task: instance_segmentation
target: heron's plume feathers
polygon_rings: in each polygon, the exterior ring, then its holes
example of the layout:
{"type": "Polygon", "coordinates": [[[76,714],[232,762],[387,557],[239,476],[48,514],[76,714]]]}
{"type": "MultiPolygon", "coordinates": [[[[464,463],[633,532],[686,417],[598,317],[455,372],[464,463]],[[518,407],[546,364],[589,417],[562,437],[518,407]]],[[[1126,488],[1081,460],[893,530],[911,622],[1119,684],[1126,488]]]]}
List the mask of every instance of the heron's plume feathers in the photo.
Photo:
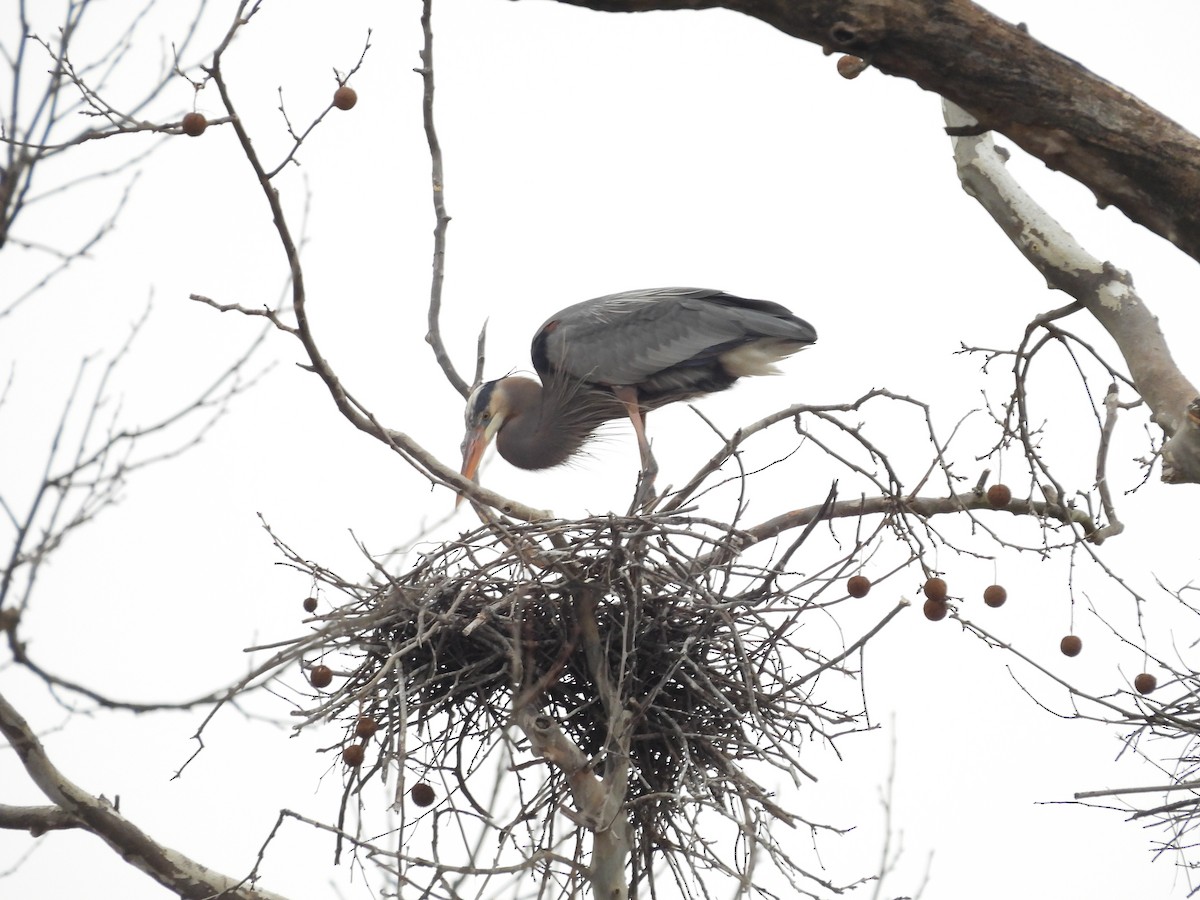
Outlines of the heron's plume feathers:
{"type": "Polygon", "coordinates": [[[780,339],[761,339],[740,345],[721,354],[719,358],[722,365],[729,374],[736,377],[782,374],[774,364],[804,348],[806,344],[780,339]]]}

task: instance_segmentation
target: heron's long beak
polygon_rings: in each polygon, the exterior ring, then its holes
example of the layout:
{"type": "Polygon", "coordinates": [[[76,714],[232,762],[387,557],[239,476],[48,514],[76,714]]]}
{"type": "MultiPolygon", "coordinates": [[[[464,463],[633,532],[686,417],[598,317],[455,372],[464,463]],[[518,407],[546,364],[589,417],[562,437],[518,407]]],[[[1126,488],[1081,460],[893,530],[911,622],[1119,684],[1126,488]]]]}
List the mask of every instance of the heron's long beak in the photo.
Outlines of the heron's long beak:
{"type": "MultiPolygon", "coordinates": [[[[460,472],[463,476],[474,481],[485,450],[493,439],[500,423],[499,417],[494,417],[485,425],[480,425],[469,428],[462,442],[462,464],[460,472]]],[[[456,499],[456,507],[461,503],[463,496],[460,492],[456,499]]]]}

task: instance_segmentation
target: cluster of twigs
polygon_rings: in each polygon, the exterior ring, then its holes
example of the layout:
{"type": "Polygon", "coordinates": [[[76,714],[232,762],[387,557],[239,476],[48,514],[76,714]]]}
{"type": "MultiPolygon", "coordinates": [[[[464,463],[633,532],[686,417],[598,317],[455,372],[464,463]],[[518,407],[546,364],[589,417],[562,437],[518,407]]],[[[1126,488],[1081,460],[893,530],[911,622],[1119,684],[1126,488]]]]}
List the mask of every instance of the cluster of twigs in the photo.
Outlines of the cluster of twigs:
{"type": "MultiPolygon", "coordinates": [[[[1127,673],[1126,689],[1100,696],[1085,693],[1073,685],[1068,685],[1079,717],[1112,724],[1125,731],[1122,753],[1142,758],[1162,774],[1150,783],[1084,790],[1074,793],[1074,801],[1119,811],[1159,835],[1153,842],[1155,856],[1176,855],[1176,865],[1187,871],[1190,897],[1200,893],[1195,874],[1200,867],[1196,852],[1196,834],[1200,824],[1200,673],[1182,648],[1176,647],[1170,658],[1147,651],[1145,634],[1138,643],[1128,639],[1094,607],[1092,611],[1120,642],[1143,653],[1143,673],[1135,678],[1127,673]]],[[[1160,583],[1163,593],[1177,601],[1186,616],[1200,616],[1200,607],[1194,602],[1195,584],[1173,590],[1160,583]]],[[[1166,597],[1160,596],[1152,599],[1160,604],[1166,597]]]]}
{"type": "Polygon", "coordinates": [[[1174,695],[1172,699],[1157,702],[1149,698],[1138,698],[1142,722],[1126,738],[1126,744],[1133,751],[1149,759],[1167,757],[1165,753],[1155,753],[1141,746],[1146,741],[1167,741],[1181,743],[1182,747],[1174,752],[1174,768],[1162,767],[1163,778],[1160,784],[1082,792],[1075,794],[1077,799],[1095,803],[1098,798],[1119,798],[1130,819],[1139,821],[1160,832],[1155,856],[1165,853],[1178,855],[1178,865],[1189,870],[1193,885],[1188,897],[1200,892],[1194,881],[1197,864],[1195,853],[1197,831],[1200,827],[1200,705],[1196,699],[1200,681],[1195,672],[1175,672],[1178,681],[1165,686],[1174,695]]]}
{"type": "MultiPolygon", "coordinates": [[[[798,871],[768,831],[768,820],[817,827],[779,805],[751,771],[766,763],[794,781],[807,774],[797,750],[815,736],[826,741],[863,726],[860,716],[833,708],[813,693],[823,672],[854,674],[842,666],[848,652],[832,659],[798,641],[812,586],[801,575],[738,561],[737,549],[745,538],[728,526],[684,516],[605,518],[487,526],[432,549],[410,569],[323,617],[325,645],[304,644],[324,659],[351,660],[349,665],[330,664],[344,677],[303,714],[306,723],[343,715],[350,730],[363,715],[380,724],[377,758],[368,761],[362,777],[413,767],[410,756],[447,775],[466,815],[493,814],[472,798],[485,755],[477,750],[484,736],[513,723],[524,710],[552,719],[599,779],[618,764],[628,765],[628,782],[618,786],[633,830],[636,878],[649,878],[659,852],[688,857],[675,871],[712,867],[741,879],[755,850],[765,848],[785,870],[798,871]],[[697,842],[693,822],[699,810],[716,812],[743,832],[741,862],[697,842]]],[[[547,828],[557,810],[571,808],[571,773],[555,767],[537,791],[522,791],[522,807],[514,819],[547,828]]]]}

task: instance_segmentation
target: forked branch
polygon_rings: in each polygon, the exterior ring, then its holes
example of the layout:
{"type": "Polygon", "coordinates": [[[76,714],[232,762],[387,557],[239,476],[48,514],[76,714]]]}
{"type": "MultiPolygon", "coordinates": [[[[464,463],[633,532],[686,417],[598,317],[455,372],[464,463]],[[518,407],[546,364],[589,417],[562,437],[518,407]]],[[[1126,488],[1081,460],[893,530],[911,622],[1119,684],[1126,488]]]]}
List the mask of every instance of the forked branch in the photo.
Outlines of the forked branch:
{"type": "MultiPolygon", "coordinates": [[[[518,519],[531,521],[548,517],[549,512],[533,508],[476,485],[442,462],[409,435],[383,426],[368,409],[349,392],[319,349],[308,316],[306,287],[299,249],[291,231],[278,188],[272,183],[269,170],[262,161],[243,120],[239,116],[221,67],[223,56],[238,29],[244,26],[258,5],[242,0],[236,12],[235,19],[206,72],[216,86],[245,159],[253,171],[271,213],[277,236],[288,264],[292,290],[292,309],[296,319],[295,327],[286,326],[277,316],[267,315],[274,325],[300,341],[308,358],[307,369],[321,378],[340,413],[356,428],[384,443],[424,476],[436,484],[442,484],[518,519]]],[[[251,315],[264,315],[263,311],[229,304],[219,304],[208,298],[193,294],[192,299],[226,310],[251,315]]]]}
{"type": "MultiPolygon", "coordinates": [[[[47,812],[35,824],[39,827],[66,826],[65,815],[73,824],[98,836],[117,852],[121,858],[178,896],[190,900],[209,900],[217,895],[235,900],[283,900],[282,896],[246,886],[245,879],[236,879],[211,870],[184,855],[157,842],[126,818],[106,799],[89,794],[69,780],[54,766],[30,726],[4,696],[0,694],[0,731],[14,750],[30,778],[61,812],[61,816],[47,812]]],[[[29,827],[19,819],[9,818],[18,827],[29,827]]]]}
{"type": "Polygon", "coordinates": [[[1090,255],[1046,210],[1036,203],[1006,169],[1004,152],[996,147],[990,134],[966,134],[979,124],[972,117],[948,101],[944,105],[945,117],[952,139],[959,176],[965,190],[983,206],[1027,260],[1045,276],[1049,285],[1075,298],[1098,320],[1119,347],[1136,388],[1149,404],[1153,418],[1169,439],[1164,447],[1162,477],[1166,482],[1200,482],[1200,419],[1190,412],[1200,395],[1173,359],[1159,324],[1134,289],[1130,274],[1090,255]]]}

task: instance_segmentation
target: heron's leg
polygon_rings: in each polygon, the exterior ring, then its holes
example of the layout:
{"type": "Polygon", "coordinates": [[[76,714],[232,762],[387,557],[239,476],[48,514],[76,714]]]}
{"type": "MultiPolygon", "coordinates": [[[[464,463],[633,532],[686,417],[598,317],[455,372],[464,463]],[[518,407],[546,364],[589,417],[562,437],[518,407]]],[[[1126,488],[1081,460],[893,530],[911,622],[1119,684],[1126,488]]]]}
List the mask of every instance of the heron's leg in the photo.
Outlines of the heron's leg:
{"type": "Polygon", "coordinates": [[[612,387],[615,395],[622,403],[633,425],[638,442],[641,458],[641,478],[635,503],[639,508],[645,506],[654,496],[653,487],[658,468],[645,432],[644,422],[638,401],[637,389],[629,386],[612,387]]]}

